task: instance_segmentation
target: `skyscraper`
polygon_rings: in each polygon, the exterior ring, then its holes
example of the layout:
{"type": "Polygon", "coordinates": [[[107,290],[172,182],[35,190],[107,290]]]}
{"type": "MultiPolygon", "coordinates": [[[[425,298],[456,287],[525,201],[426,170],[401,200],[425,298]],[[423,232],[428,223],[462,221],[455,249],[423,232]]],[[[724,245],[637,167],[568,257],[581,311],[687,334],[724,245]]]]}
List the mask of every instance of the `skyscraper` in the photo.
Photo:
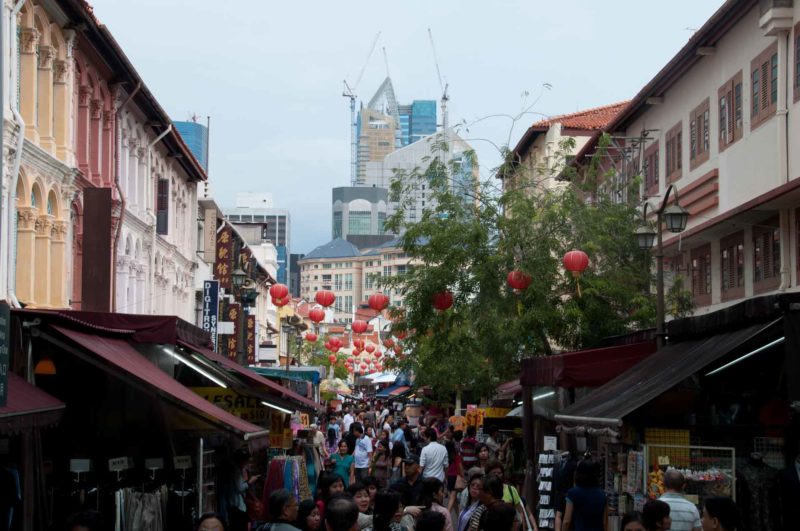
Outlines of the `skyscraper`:
{"type": "Polygon", "coordinates": [[[400,119],[401,135],[401,143],[400,147],[404,147],[419,140],[423,137],[435,133],[437,126],[437,112],[436,101],[432,100],[415,100],[409,105],[401,105],[398,107],[400,119]]]}
{"type": "Polygon", "coordinates": [[[204,170],[208,170],[208,128],[200,123],[193,121],[175,121],[173,123],[190,150],[197,160],[202,166],[204,170]]]}

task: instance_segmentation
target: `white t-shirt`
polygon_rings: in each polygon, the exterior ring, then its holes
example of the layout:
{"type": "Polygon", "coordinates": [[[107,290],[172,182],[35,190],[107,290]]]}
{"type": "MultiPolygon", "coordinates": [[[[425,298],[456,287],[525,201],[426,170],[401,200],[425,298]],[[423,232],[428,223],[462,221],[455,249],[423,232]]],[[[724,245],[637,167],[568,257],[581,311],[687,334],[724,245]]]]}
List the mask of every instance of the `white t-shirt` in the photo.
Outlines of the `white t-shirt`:
{"type": "Polygon", "coordinates": [[[354,454],[354,466],[358,469],[364,469],[369,467],[369,454],[373,451],[371,439],[365,436],[362,437],[356,440],[354,454]]]}
{"type": "Polygon", "coordinates": [[[446,477],[445,471],[449,463],[447,450],[444,446],[437,442],[429,442],[422,450],[420,458],[420,464],[423,468],[422,474],[423,478],[435,477],[445,483],[446,477]]]}
{"type": "Polygon", "coordinates": [[[350,427],[350,426],[354,421],[355,420],[353,416],[349,413],[347,413],[343,418],[343,422],[344,434],[349,433],[350,427]]]}

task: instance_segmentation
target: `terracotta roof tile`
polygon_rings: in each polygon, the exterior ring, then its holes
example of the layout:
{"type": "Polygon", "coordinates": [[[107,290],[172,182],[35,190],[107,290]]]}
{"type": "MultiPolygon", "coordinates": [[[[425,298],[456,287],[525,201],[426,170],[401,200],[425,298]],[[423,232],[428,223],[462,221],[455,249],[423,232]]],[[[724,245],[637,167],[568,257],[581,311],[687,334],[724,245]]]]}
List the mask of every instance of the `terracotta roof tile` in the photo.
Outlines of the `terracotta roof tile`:
{"type": "Polygon", "coordinates": [[[555,123],[561,123],[564,128],[587,130],[596,130],[604,128],[624,107],[628,105],[629,101],[624,101],[616,103],[589,109],[574,113],[555,116],[532,124],[531,129],[548,128],[555,123]]]}

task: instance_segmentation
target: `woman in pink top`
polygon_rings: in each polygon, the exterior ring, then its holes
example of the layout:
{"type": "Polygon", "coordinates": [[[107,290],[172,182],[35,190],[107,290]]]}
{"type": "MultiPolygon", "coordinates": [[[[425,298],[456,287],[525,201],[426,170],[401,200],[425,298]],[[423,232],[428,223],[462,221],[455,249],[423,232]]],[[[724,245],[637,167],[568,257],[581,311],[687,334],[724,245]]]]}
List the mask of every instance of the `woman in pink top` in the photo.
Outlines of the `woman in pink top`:
{"type": "Polygon", "coordinates": [[[444,500],[444,485],[442,481],[437,478],[430,477],[422,480],[422,488],[420,493],[419,504],[425,507],[425,509],[443,514],[445,518],[445,524],[444,531],[453,531],[452,519],[449,511],[443,506],[444,500]]]}

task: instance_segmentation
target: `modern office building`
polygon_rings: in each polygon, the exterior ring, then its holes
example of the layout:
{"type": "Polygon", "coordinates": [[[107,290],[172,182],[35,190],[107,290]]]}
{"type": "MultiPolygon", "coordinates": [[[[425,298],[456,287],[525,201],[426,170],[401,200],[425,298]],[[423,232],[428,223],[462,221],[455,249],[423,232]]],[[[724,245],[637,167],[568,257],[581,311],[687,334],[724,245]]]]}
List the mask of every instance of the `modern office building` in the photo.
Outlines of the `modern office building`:
{"type": "Polygon", "coordinates": [[[305,255],[296,253],[291,253],[289,259],[289,289],[292,297],[300,297],[300,269],[298,263],[305,255]]]}
{"type": "Polygon", "coordinates": [[[435,100],[415,100],[409,105],[399,105],[399,111],[401,134],[401,143],[400,147],[404,147],[419,140],[425,136],[436,133],[437,123],[437,104],[435,100]]]}
{"type": "Polygon", "coordinates": [[[259,245],[263,243],[270,243],[274,245],[277,251],[277,281],[288,285],[290,272],[289,263],[289,252],[290,216],[288,210],[272,208],[273,204],[271,194],[239,193],[236,197],[236,208],[224,210],[225,218],[233,224],[249,245],[259,245]]]}
{"type": "Polygon", "coordinates": [[[388,190],[384,188],[360,186],[362,187],[337,187],[332,189],[332,238],[342,238],[350,241],[350,236],[366,236],[383,235],[386,218],[388,201],[388,190]]]}
{"type": "Polygon", "coordinates": [[[208,127],[195,121],[175,121],[173,124],[180,134],[186,144],[195,157],[205,170],[208,170],[208,127]]]}

